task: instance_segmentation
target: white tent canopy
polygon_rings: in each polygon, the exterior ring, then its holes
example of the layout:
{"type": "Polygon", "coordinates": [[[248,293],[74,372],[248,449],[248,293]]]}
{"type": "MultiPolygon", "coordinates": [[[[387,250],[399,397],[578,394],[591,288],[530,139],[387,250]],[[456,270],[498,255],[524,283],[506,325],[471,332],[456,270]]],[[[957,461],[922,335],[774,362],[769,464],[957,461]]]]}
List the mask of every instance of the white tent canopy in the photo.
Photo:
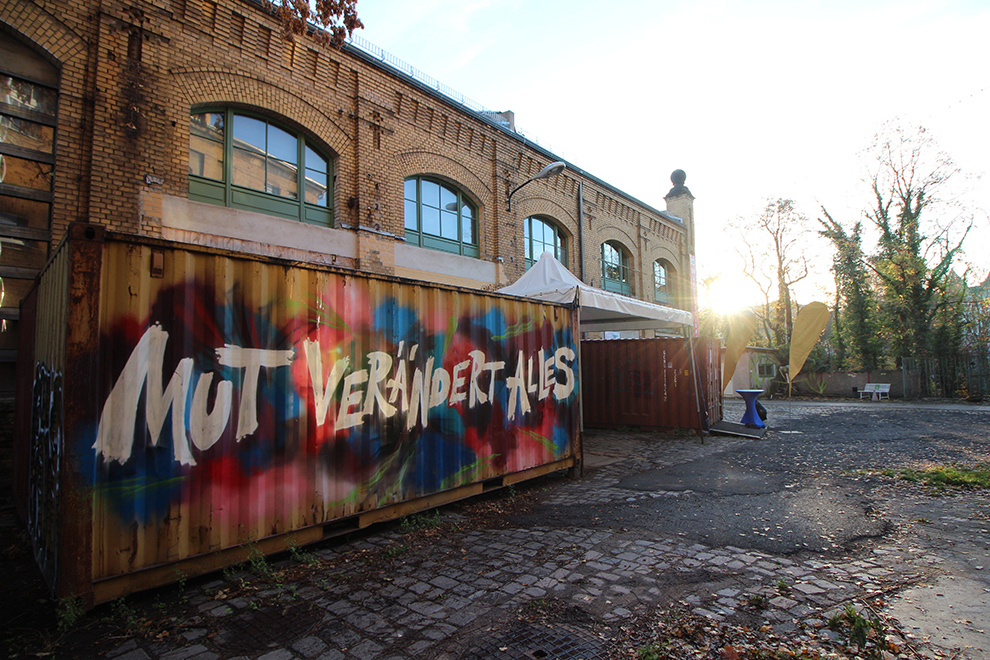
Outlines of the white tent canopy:
{"type": "Polygon", "coordinates": [[[633,298],[591,287],[581,281],[548,252],[544,252],[536,264],[511,285],[498,289],[499,293],[566,304],[579,304],[580,331],[589,331],[657,329],[671,324],[692,325],[692,316],[690,312],[645,302],[633,298]]]}

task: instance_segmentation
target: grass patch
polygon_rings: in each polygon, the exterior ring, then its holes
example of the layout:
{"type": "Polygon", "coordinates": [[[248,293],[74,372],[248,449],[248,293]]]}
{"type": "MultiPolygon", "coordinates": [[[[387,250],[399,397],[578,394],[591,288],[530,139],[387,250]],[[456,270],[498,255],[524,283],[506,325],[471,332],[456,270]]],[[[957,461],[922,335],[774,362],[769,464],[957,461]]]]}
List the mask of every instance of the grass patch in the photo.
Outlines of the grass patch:
{"type": "Polygon", "coordinates": [[[961,465],[938,465],[921,468],[903,468],[896,471],[885,469],[882,473],[886,476],[892,476],[908,482],[920,483],[934,490],[941,491],[949,489],[990,489],[990,464],[981,464],[973,467],[969,467],[961,465]]]}

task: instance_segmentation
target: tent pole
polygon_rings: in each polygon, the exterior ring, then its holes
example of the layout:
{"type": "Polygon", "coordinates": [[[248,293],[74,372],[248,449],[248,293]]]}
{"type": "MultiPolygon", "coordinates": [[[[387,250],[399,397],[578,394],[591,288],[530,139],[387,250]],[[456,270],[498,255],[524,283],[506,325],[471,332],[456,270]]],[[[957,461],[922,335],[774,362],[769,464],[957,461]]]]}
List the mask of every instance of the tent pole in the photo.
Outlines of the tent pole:
{"type": "Polygon", "coordinates": [[[580,290],[577,291],[572,307],[573,311],[572,317],[573,329],[577,351],[578,405],[578,426],[577,443],[579,451],[579,467],[578,476],[583,478],[584,474],[584,448],[583,444],[584,426],[584,399],[583,390],[584,384],[581,372],[583,364],[582,357],[580,322],[580,290]]]}
{"type": "Polygon", "coordinates": [[[703,389],[699,377],[696,361],[695,348],[693,338],[693,329],[685,325],[685,333],[688,340],[693,386],[699,423],[698,436],[703,439],[705,434],[709,429],[707,417],[707,404],[703,405],[702,400],[703,389]]]}

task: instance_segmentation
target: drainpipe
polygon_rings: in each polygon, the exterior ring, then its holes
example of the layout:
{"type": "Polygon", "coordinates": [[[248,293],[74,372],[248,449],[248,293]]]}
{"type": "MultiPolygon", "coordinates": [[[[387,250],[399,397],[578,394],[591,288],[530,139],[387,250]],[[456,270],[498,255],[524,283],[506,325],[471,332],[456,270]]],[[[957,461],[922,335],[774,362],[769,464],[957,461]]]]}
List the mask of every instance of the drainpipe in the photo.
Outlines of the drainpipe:
{"type": "Polygon", "coordinates": [[[582,282],[585,282],[584,238],[583,231],[583,181],[579,180],[578,193],[578,215],[577,213],[578,227],[579,257],[579,277],[582,282]]]}

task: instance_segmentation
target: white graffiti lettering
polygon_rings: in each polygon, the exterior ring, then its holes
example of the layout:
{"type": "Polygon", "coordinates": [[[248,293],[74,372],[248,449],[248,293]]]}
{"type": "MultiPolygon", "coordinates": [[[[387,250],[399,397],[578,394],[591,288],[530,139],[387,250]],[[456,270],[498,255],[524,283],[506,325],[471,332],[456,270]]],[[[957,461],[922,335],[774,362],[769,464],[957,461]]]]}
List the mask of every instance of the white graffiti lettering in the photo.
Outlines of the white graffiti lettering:
{"type": "MultiPolygon", "coordinates": [[[[213,377],[212,373],[201,374],[194,392],[187,436],[186,429],[186,406],[194,361],[191,357],[180,360],[167,386],[163,388],[163,361],[169,333],[156,324],[146,331],[131,354],[104,405],[93,447],[107,461],[127,462],[131,456],[136,438],[142,435],[136,428],[141,394],[145,390],[145,417],[151,446],[157,446],[164,428],[167,413],[171,410],[169,434],[171,440],[174,460],[184,465],[196,465],[190,443],[201,451],[212,447],[221,437],[230,417],[233,387],[230,381],[220,381],[212,412],[206,410],[209,390],[213,377]]],[[[216,350],[219,364],[244,369],[238,418],[237,439],[241,439],[257,430],[257,388],[261,369],[289,366],[295,353],[291,350],[247,349],[230,345],[216,350]]]]}
{"type": "MultiPolygon", "coordinates": [[[[576,352],[568,346],[539,350],[533,355],[517,352],[514,369],[506,373],[506,361],[492,360],[478,348],[448,370],[430,355],[421,366],[413,366],[420,345],[400,344],[395,354],[374,350],[365,355],[366,368],[353,370],[351,359],[332,350],[328,374],[324,377],[324,355],[319,342],[305,339],[300,348],[305,359],[316,426],[331,425],[335,433],[357,427],[372,419],[387,420],[401,413],[407,430],[428,425],[431,411],[441,406],[474,408],[493,404],[502,373],[508,400],[505,413],[508,422],[531,411],[534,403],[553,396],[558,402],[568,399],[576,390],[576,352]]],[[[233,411],[235,384],[239,393],[234,439],[239,442],[259,429],[258,397],[262,371],[291,367],[296,351],[249,348],[227,344],[215,350],[217,364],[239,371],[239,378],[215,380],[213,371],[194,375],[194,358],[181,358],[165,384],[164,362],[169,333],[157,324],[148,328],[130,355],[102,408],[94,449],[107,461],[127,462],[146,431],[136,426],[143,399],[148,445],[157,447],[162,437],[171,439],[173,459],[183,465],[196,465],[195,452],[204,452],[215,446],[227,431],[233,411]],[[210,408],[210,391],[216,392],[210,408]],[[190,399],[190,384],[196,382],[190,399]]]]}

